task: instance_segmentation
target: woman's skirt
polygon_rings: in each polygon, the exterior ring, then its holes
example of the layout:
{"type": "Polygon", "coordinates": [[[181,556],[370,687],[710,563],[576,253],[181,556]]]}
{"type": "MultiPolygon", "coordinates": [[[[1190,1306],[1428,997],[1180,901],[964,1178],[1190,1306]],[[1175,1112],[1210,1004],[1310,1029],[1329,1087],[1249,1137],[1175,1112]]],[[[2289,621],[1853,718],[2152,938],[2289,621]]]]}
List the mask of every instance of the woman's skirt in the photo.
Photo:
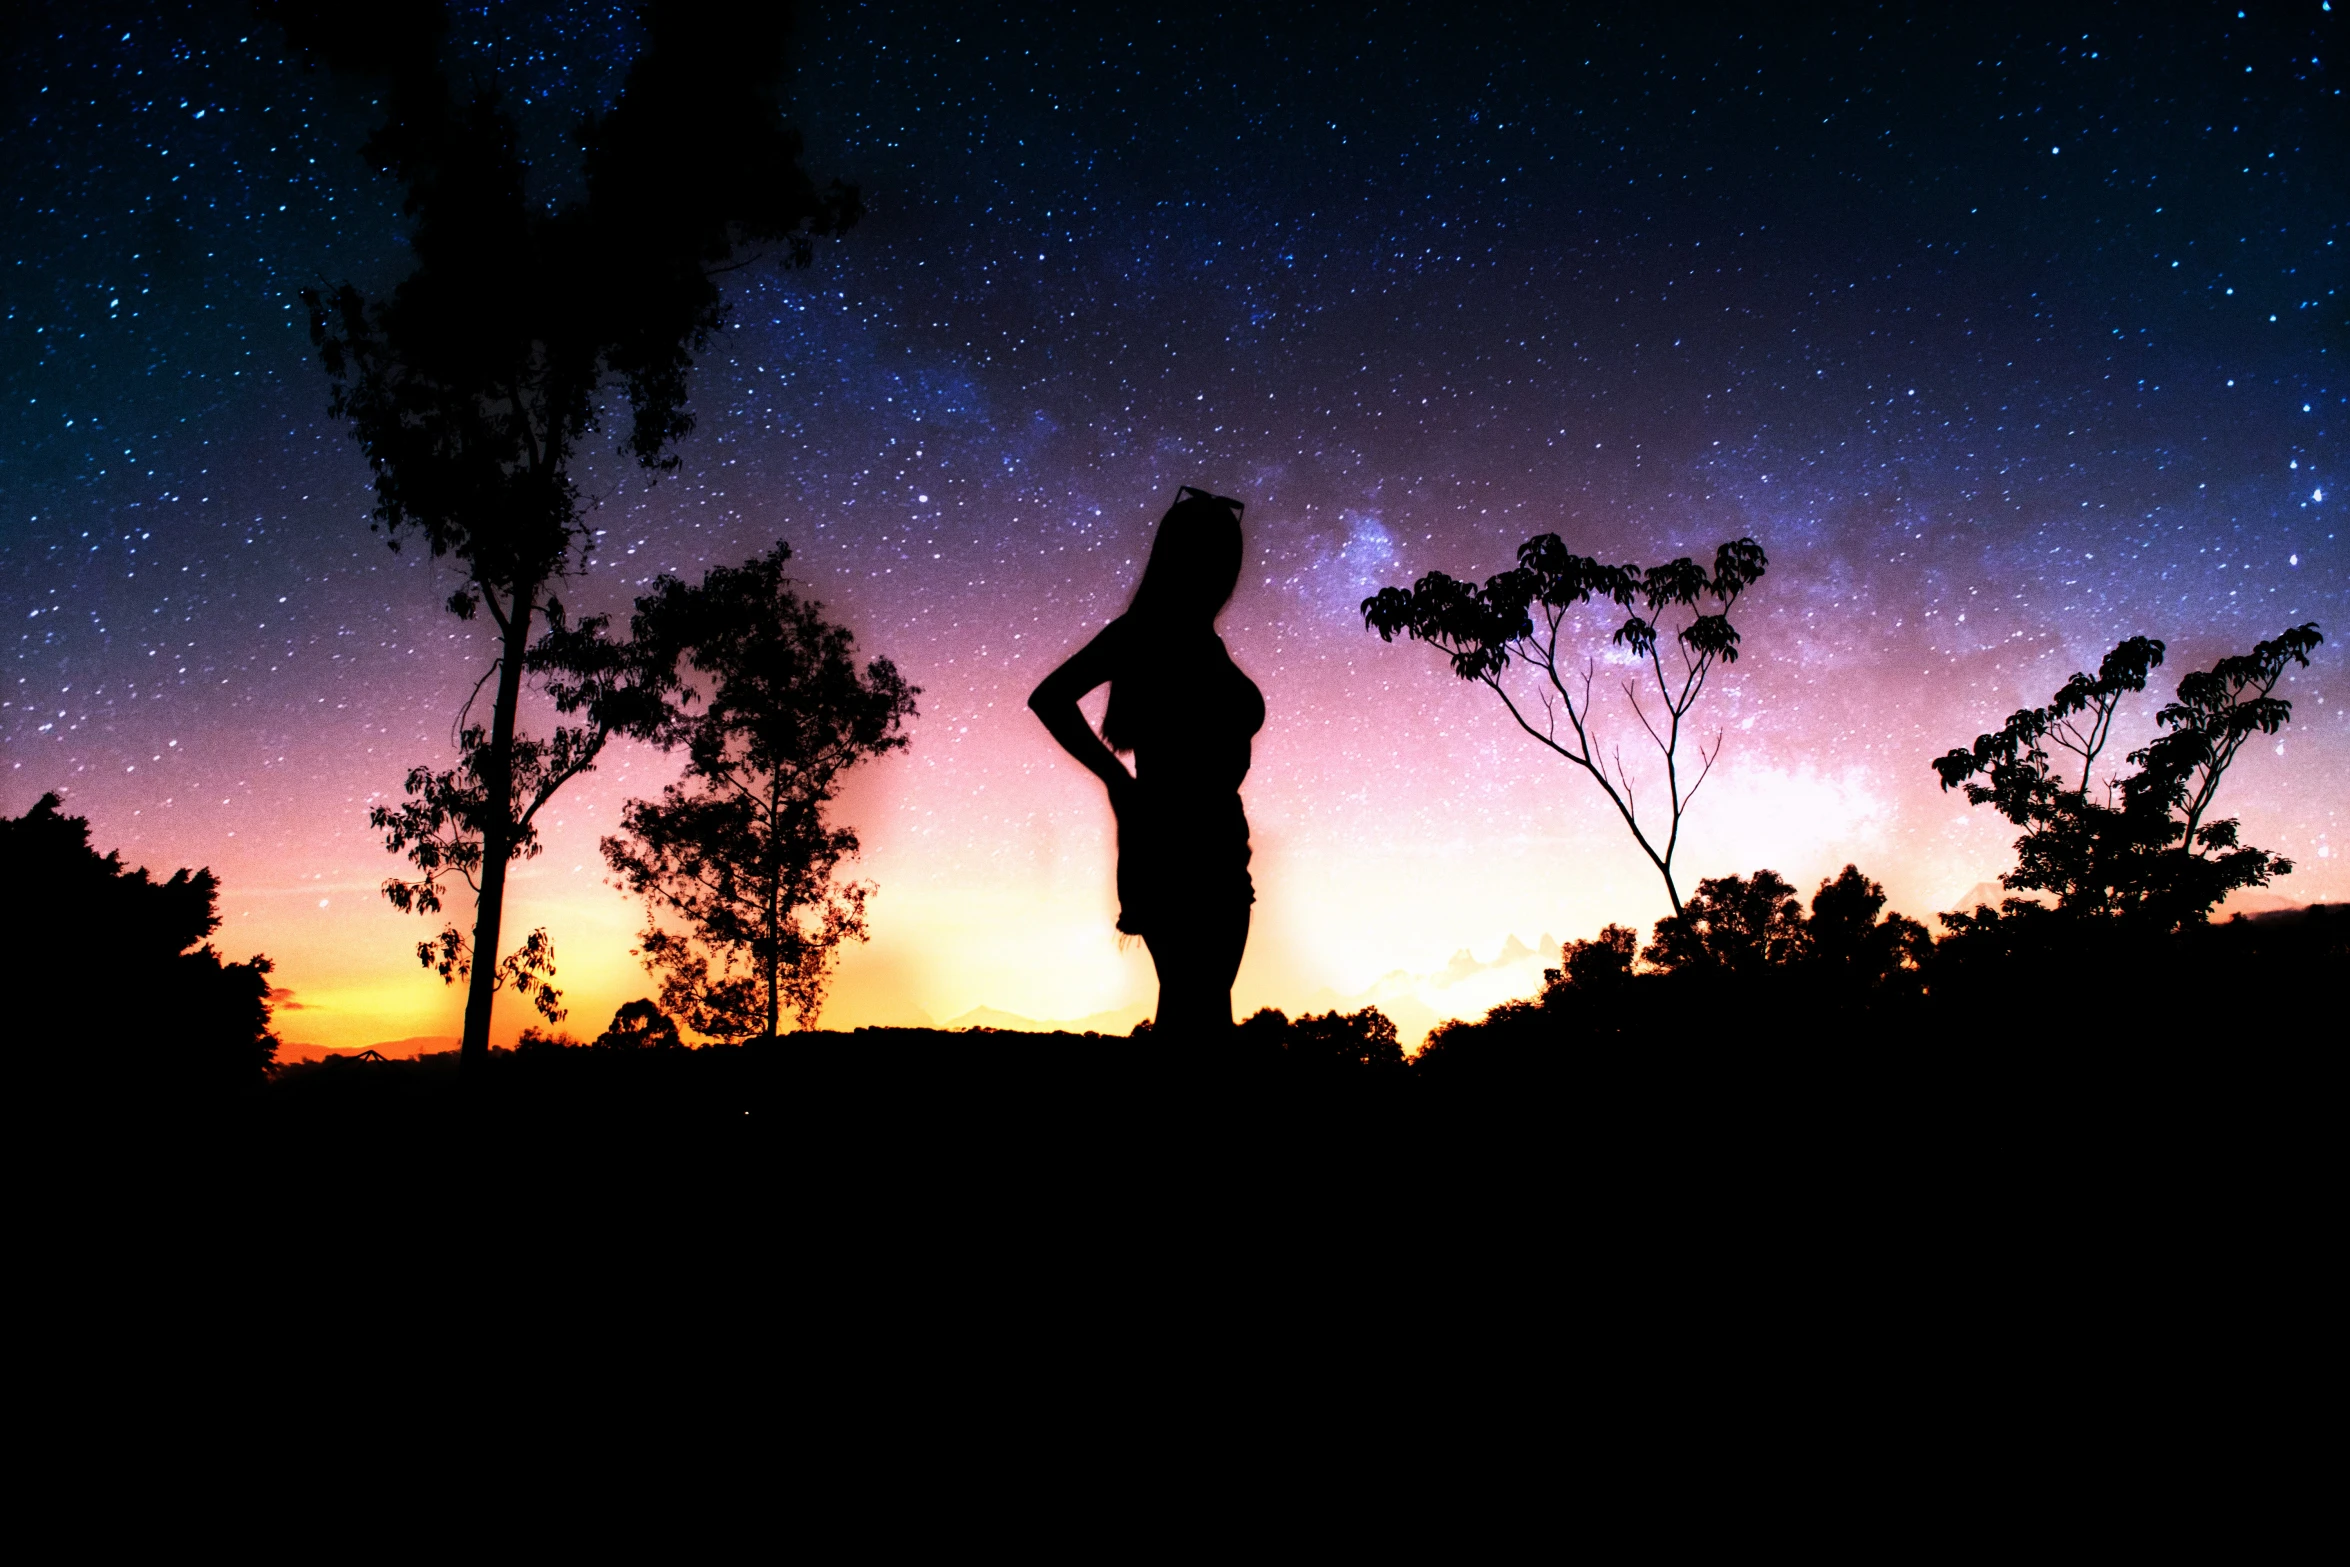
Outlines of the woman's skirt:
{"type": "Polygon", "coordinates": [[[1203,928],[1234,917],[1254,903],[1247,824],[1239,794],[1153,796],[1146,788],[1119,821],[1117,886],[1121,912],[1116,927],[1125,934],[1150,937],[1185,928],[1203,928]]]}

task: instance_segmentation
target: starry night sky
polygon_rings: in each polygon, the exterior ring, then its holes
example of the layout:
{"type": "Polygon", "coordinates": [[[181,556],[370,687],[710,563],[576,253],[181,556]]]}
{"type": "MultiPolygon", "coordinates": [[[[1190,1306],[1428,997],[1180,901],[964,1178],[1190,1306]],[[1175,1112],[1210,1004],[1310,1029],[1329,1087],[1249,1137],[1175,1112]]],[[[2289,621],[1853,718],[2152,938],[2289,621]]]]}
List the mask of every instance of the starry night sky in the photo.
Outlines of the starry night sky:
{"type": "MultiPolygon", "coordinates": [[[[660,570],[691,574],[788,538],[809,587],[926,690],[912,750],[869,769],[845,802],[878,885],[874,941],[845,965],[826,1022],[949,1020],[976,1006],[1124,1025],[1150,1006],[1148,960],[1114,945],[1107,809],[1021,706],[1034,680],[1122,607],[1155,518],[1183,482],[1246,498],[1251,564],[1222,629],[1272,708],[1247,789],[1261,895],[1240,1005],[1383,1001],[1412,1029],[1533,989],[1547,942],[1663,913],[1663,892],[1588,782],[1540,754],[1426,648],[1383,645],[1361,628],[1360,599],[1432,568],[1482,578],[1540,531],[1607,559],[1649,562],[1752,533],[1772,560],[1741,618],[1747,656],[1701,709],[1729,742],[1683,848],[1684,880],[1771,865],[1806,886],[1852,859],[1923,916],[2005,870],[2011,829],[1939,792],[1927,765],[2135,632],[2170,642],[2158,687],[2125,712],[2115,765],[2182,672],[2313,618],[2332,640],[2286,687],[2294,723],[2237,764],[2220,806],[2301,868],[2274,890],[2297,901],[2346,898],[2350,556],[2337,537],[2334,459],[2350,404],[2350,172],[2339,12],[2313,1],[2260,8],[1976,8],[1921,22],[1892,7],[1658,21],[1662,7],[1289,9],[1155,20],[1117,8],[811,7],[793,89],[813,171],[861,184],[870,216],[805,270],[734,273],[732,324],[701,362],[681,472],[656,482],[605,452],[583,474],[602,542],[567,602],[619,611],[660,570]]],[[[380,291],[404,266],[397,191],[358,160],[373,110],[238,6],[19,7],[0,28],[9,116],[0,133],[0,622],[14,628],[0,694],[0,811],[56,789],[134,864],[211,864],[225,879],[223,949],[278,959],[284,1038],[338,1045],[454,1033],[461,999],[412,964],[424,923],[395,916],[372,889],[396,868],[364,821],[413,763],[440,764],[486,644],[442,609],[454,573],[369,534],[367,470],[326,406],[296,291],[343,277],[380,291]]],[[[550,927],[584,1032],[647,984],[627,951],[635,913],[605,882],[594,840],[673,765],[626,751],[560,798],[547,854],[519,872],[508,924],[550,927]]],[[[628,7],[462,7],[454,53],[516,103],[547,199],[567,193],[569,127],[616,92],[638,38],[628,7]]]]}

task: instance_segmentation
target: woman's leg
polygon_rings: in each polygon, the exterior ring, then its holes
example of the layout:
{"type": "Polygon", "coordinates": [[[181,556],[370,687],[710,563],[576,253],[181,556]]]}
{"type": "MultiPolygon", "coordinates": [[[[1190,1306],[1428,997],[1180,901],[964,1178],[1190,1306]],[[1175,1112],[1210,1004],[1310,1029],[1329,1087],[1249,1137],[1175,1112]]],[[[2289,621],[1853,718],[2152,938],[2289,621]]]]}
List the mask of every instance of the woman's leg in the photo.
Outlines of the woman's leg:
{"type": "Polygon", "coordinates": [[[1160,995],[1153,1032],[1205,1037],[1227,1033],[1232,1029],[1231,991],[1245,948],[1251,913],[1250,905],[1243,903],[1222,910],[1203,912],[1145,938],[1160,981],[1160,995]]]}

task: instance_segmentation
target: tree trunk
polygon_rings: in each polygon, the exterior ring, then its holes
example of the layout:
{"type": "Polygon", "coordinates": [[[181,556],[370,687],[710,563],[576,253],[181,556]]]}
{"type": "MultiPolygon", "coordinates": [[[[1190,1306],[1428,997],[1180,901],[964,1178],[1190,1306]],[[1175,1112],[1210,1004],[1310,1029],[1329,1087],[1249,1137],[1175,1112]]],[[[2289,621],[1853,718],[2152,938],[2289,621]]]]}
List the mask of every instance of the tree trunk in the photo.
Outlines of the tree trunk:
{"type": "Polygon", "coordinates": [[[780,1008],[778,990],[779,964],[779,952],[771,946],[767,960],[766,993],[766,1036],[771,1039],[779,1037],[780,1008]]]}
{"type": "MultiPolygon", "coordinates": [[[[1677,919],[1683,915],[1684,905],[1668,861],[1657,857],[1649,850],[1652,864],[1658,871],[1666,887],[1673,917],[1677,919]]],[[[1646,851],[1647,845],[1644,839],[1640,845],[1646,851]]],[[[1635,828],[1636,837],[1640,836],[1635,828]]]]}
{"type": "Polygon", "coordinates": [[[769,1039],[779,1038],[780,1008],[778,985],[780,966],[780,861],[775,857],[774,844],[780,830],[778,825],[780,780],[770,777],[766,827],[769,835],[769,861],[765,904],[766,972],[766,1032],[769,1039]]]}
{"type": "Polygon", "coordinates": [[[482,774],[486,797],[481,878],[472,944],[472,962],[460,1055],[460,1067],[473,1068],[487,1058],[502,928],[502,906],[508,866],[514,847],[512,765],[520,694],[535,598],[535,588],[516,592],[510,603],[494,701],[490,741],[482,774]]]}

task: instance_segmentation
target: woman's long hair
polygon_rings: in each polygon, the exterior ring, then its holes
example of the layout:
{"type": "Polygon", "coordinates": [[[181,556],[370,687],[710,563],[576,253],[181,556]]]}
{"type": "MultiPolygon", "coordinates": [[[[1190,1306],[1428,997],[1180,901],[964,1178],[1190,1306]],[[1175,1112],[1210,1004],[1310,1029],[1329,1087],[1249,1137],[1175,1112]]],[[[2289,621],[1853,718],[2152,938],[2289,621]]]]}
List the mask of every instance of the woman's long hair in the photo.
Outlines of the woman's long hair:
{"type": "Polygon", "coordinates": [[[1158,655],[1189,626],[1210,626],[1235,590],[1242,563],[1241,502],[1184,486],[1160,523],[1145,569],[1125,616],[1141,634],[1129,644],[1142,667],[1130,669],[1128,676],[1113,680],[1102,726],[1103,737],[1116,751],[1129,752],[1148,720],[1143,711],[1162,672],[1158,655]]]}

